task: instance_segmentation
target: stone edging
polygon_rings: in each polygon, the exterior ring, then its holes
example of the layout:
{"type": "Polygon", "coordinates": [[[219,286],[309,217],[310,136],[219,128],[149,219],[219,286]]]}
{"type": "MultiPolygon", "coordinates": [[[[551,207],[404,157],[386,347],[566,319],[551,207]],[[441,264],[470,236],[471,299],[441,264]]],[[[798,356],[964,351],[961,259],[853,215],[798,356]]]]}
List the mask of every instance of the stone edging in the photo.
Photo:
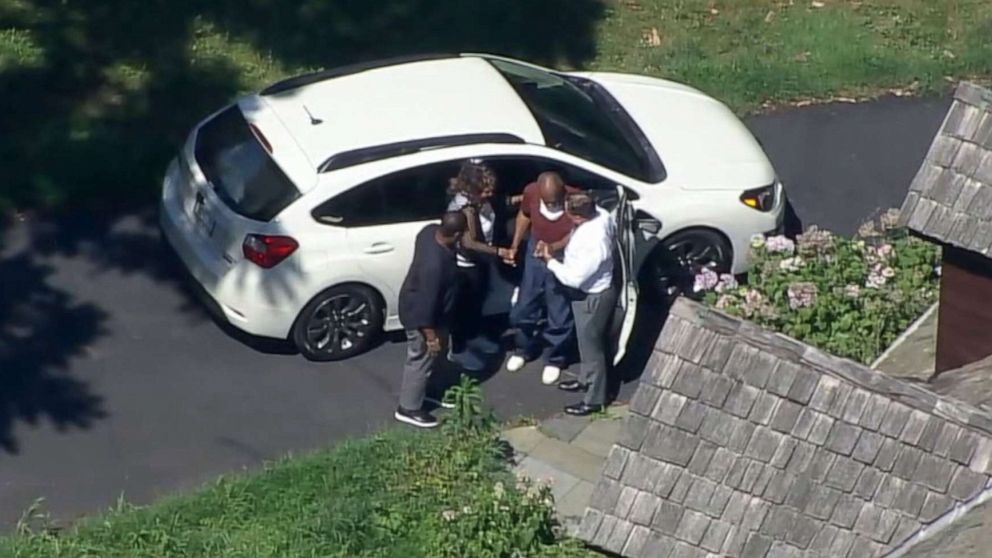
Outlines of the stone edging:
{"type": "Polygon", "coordinates": [[[939,302],[935,302],[915,321],[894,340],[879,357],[874,360],[868,367],[875,369],[883,362],[914,333],[918,330],[925,321],[937,310],[939,302]]]}

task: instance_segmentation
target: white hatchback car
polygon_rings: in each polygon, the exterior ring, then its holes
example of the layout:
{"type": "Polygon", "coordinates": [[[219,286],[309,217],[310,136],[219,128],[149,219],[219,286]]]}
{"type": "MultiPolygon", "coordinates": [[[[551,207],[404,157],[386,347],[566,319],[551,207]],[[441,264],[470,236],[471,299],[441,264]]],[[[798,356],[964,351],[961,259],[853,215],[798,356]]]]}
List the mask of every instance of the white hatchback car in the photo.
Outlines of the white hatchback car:
{"type": "MultiPolygon", "coordinates": [[[[624,234],[625,308],[634,303],[634,278],[671,272],[656,262],[675,261],[687,270],[707,266],[735,273],[746,271],[750,237],[782,228],[786,197],[767,156],[743,123],[725,105],[687,86],[649,77],[609,73],[564,73],[497,56],[465,54],[394,59],[328,70],[292,78],[240,99],[197,124],[164,178],[160,220],[167,239],[226,321],[252,335],[288,339],[310,360],[337,360],[365,351],[380,330],[398,330],[397,297],[410,261],[416,233],[446,209],[446,183],[464,159],[483,159],[495,169],[502,194],[517,194],[542,171],[557,170],[573,185],[599,193],[602,203],[616,210],[624,234]]],[[[633,312],[628,312],[623,333],[628,335],[633,312]]]]}

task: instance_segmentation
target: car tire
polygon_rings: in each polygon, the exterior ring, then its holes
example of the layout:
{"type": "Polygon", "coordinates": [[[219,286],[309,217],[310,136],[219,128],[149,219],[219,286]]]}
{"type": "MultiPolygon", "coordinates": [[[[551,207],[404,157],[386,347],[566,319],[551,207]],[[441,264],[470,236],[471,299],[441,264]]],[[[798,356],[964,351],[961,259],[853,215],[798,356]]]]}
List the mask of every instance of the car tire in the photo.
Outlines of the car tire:
{"type": "Polygon", "coordinates": [[[648,259],[642,270],[640,281],[649,296],[666,300],[672,300],[680,294],[693,297],[693,283],[696,274],[705,267],[712,269],[718,273],[727,273],[731,268],[733,255],[731,245],[722,234],[712,229],[694,228],[677,232],[663,240],[648,259]]]}
{"type": "Polygon", "coordinates": [[[302,355],[309,360],[321,362],[343,360],[364,352],[370,349],[381,333],[384,320],[384,315],[382,299],[373,289],[359,285],[341,285],[329,289],[319,294],[304,307],[293,326],[290,339],[302,355]]]}

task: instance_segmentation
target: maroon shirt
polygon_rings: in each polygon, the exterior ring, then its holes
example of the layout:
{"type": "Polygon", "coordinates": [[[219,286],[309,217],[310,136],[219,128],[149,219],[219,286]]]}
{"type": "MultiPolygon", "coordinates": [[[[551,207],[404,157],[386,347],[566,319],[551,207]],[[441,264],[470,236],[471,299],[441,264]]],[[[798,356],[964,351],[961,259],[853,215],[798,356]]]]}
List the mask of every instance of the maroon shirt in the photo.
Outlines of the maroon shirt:
{"type": "MultiPolygon", "coordinates": [[[[550,221],[541,214],[540,209],[541,200],[538,182],[532,182],[525,187],[521,204],[521,212],[531,220],[531,238],[537,241],[552,243],[562,240],[572,231],[574,224],[570,218],[563,214],[557,221],[550,221]]],[[[565,185],[566,194],[579,193],[579,189],[565,185]]]]}

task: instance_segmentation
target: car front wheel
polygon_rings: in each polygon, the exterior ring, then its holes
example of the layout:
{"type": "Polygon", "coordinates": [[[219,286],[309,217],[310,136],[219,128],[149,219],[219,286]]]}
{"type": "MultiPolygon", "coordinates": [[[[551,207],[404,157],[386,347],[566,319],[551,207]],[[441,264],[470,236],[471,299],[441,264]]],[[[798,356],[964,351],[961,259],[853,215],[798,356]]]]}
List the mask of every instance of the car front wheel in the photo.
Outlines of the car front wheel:
{"type": "Polygon", "coordinates": [[[358,285],[342,285],[323,292],[306,305],[297,319],[292,331],[291,340],[304,357],[312,361],[333,361],[345,359],[364,352],[370,348],[381,331],[384,318],[382,301],[372,289],[358,285]]]}
{"type": "Polygon", "coordinates": [[[718,273],[728,273],[732,263],[732,249],[727,240],[718,232],[707,229],[688,229],[674,234],[664,240],[653,252],[645,267],[641,280],[642,284],[649,288],[649,292],[665,299],[672,299],[680,294],[692,296],[695,276],[704,269],[710,269],[718,273]]]}

